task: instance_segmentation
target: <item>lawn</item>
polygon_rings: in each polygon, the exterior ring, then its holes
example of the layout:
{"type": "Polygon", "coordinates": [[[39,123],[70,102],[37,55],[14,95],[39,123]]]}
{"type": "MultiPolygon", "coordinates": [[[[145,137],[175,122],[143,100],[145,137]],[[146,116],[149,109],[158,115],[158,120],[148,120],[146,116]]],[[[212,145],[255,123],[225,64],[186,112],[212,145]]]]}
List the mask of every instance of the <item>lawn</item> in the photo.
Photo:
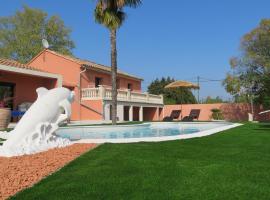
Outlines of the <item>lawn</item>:
{"type": "Polygon", "coordinates": [[[83,155],[59,171],[53,174],[40,182],[33,187],[21,192],[11,199],[82,199],[158,199],[222,199],[226,200],[231,199],[270,199],[270,124],[247,124],[242,126],[207,137],[175,141],[155,143],[113,144],[105,144],[83,155]]]}
{"type": "Polygon", "coordinates": [[[0,146],[2,146],[4,141],[6,140],[2,138],[1,139],[1,134],[2,130],[4,133],[5,131],[9,132],[14,129],[10,128],[6,128],[8,129],[0,130],[0,146]]]}

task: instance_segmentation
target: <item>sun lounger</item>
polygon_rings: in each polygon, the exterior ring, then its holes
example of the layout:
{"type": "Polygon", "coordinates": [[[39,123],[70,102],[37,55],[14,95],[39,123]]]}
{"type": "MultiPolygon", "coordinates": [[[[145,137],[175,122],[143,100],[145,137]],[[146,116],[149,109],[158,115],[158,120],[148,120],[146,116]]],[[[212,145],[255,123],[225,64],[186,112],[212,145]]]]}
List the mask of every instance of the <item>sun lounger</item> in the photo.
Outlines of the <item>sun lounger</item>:
{"type": "Polygon", "coordinates": [[[171,121],[179,119],[180,113],[181,115],[181,110],[172,110],[171,114],[169,115],[171,116],[168,116],[164,117],[163,121],[171,121]]]}
{"type": "Polygon", "coordinates": [[[182,120],[183,121],[188,121],[186,122],[193,121],[194,119],[198,120],[200,113],[200,109],[192,109],[190,112],[189,116],[185,116],[182,120]]]}

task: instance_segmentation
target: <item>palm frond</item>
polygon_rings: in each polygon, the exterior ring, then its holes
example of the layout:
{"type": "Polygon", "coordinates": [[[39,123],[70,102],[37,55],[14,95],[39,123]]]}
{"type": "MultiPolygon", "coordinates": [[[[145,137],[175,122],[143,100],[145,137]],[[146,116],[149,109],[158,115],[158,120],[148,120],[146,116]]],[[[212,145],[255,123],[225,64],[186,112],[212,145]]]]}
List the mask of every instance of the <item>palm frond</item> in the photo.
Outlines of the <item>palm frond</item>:
{"type": "Polygon", "coordinates": [[[122,24],[124,21],[126,17],[126,14],[121,10],[123,9],[118,9],[116,10],[109,7],[104,7],[104,2],[100,1],[97,5],[94,12],[95,16],[95,21],[105,26],[111,30],[115,30],[119,28],[122,24]]]}
{"type": "Polygon", "coordinates": [[[122,8],[126,6],[129,7],[135,8],[141,5],[142,4],[142,0],[98,0],[98,3],[101,2],[105,5],[107,6],[105,7],[116,8],[122,8]]]}
{"type": "Polygon", "coordinates": [[[139,5],[143,2],[140,0],[116,0],[117,2],[117,6],[121,8],[125,6],[135,8],[139,6],[141,6],[139,5]]]}
{"type": "Polygon", "coordinates": [[[119,28],[123,23],[126,17],[125,11],[124,13],[123,11],[123,7],[127,6],[128,7],[136,7],[140,5],[141,4],[141,0],[98,0],[95,10],[95,21],[105,26],[111,30],[115,30],[119,28]]]}

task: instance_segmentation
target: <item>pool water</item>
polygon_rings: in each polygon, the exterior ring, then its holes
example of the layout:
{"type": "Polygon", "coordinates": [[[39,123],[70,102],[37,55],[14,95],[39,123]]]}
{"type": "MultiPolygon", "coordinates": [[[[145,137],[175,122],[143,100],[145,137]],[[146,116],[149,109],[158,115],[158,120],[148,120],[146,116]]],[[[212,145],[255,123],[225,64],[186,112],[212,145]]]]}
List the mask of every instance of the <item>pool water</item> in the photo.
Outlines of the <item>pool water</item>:
{"type": "Polygon", "coordinates": [[[187,123],[179,122],[181,123],[171,122],[159,122],[154,123],[147,123],[136,125],[128,125],[106,126],[82,126],[78,127],[74,126],[73,127],[63,128],[59,129],[56,133],[57,135],[71,140],[92,139],[107,139],[111,140],[118,139],[143,138],[152,138],[159,137],[174,136],[191,134],[206,130],[224,126],[229,126],[227,125],[231,123],[215,123],[211,122],[205,123],[187,123]]]}

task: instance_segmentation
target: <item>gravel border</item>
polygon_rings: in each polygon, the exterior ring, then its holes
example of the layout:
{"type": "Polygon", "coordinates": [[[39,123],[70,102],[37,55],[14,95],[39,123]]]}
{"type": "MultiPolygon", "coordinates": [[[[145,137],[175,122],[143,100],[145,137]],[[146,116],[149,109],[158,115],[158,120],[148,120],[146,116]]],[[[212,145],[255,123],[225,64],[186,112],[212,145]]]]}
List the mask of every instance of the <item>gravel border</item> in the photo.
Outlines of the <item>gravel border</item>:
{"type": "Polygon", "coordinates": [[[49,150],[48,151],[30,155],[19,156],[8,158],[4,157],[0,157],[0,199],[6,199],[11,196],[15,194],[23,189],[27,188],[38,182],[45,177],[58,170],[68,163],[76,158],[82,154],[96,147],[96,144],[74,144],[67,147],[61,148],[57,148],[49,150]]]}

